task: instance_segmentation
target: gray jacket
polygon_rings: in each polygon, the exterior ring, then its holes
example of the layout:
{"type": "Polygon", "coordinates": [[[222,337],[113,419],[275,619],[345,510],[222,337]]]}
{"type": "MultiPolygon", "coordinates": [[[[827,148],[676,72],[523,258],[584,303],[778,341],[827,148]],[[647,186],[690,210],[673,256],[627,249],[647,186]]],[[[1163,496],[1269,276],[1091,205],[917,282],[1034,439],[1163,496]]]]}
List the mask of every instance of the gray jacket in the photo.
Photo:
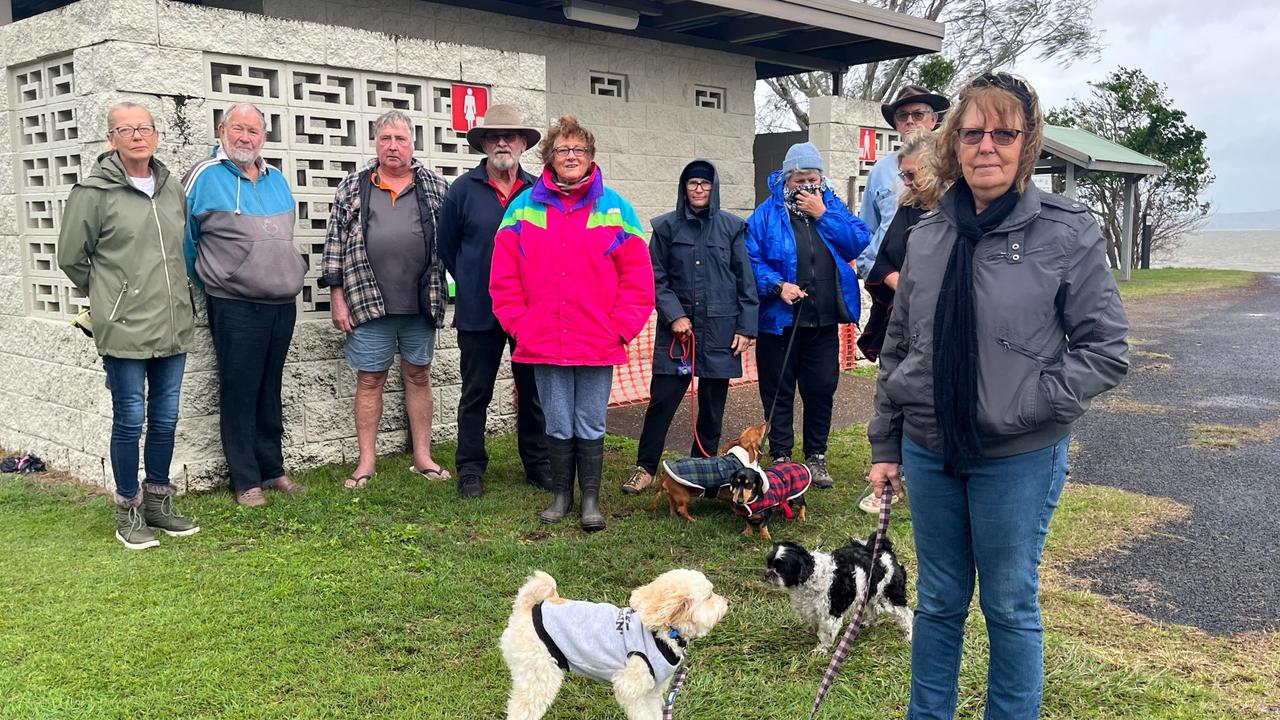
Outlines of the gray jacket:
{"type": "MultiPolygon", "coordinates": [[[[974,252],[973,285],[978,351],[978,421],[984,457],[1002,457],[1043,448],[1064,438],[1093,397],[1117,385],[1128,370],[1127,321],[1096,222],[1083,205],[1030,186],[1000,227],[983,237],[974,252]]],[[[943,197],[938,210],[927,214],[913,227],[882,355],[874,416],[868,427],[873,462],[900,462],[902,434],[937,453],[943,450],[934,410],[933,327],[935,306],[953,243],[958,238],[954,190],[943,197]]]]}

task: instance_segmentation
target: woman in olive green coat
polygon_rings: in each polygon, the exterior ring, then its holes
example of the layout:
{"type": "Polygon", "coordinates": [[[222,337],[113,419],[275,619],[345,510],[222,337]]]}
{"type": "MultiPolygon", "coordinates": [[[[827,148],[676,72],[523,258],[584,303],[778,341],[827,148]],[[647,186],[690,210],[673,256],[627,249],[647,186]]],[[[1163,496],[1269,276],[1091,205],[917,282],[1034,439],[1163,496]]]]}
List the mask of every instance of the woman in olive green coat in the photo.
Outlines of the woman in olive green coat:
{"type": "Polygon", "coordinates": [[[160,137],[148,108],[130,102],[114,106],[107,115],[110,151],[98,157],[88,176],[73,188],[67,202],[58,243],[58,265],[91,302],[94,340],[103,359],[114,408],[110,453],[116,488],[116,538],[129,550],[158,546],[155,530],[175,537],[198,533],[199,526],[175,512],[169,474],[185,360],[193,332],[193,312],[182,247],[186,220],[186,201],[180,182],[153,156],[160,137]],[[145,482],[139,487],[139,442],[145,418],[147,429],[145,448],[145,482]]]}

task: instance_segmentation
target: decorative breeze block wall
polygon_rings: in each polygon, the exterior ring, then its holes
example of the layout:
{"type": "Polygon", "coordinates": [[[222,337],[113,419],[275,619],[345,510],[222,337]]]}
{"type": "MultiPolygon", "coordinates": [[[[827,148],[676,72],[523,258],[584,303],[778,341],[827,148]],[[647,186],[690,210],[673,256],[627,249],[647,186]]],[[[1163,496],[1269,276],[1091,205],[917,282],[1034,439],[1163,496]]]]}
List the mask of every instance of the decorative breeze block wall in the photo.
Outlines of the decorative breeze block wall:
{"type": "MultiPolygon", "coordinates": [[[[165,134],[158,155],[178,177],[210,153],[221,112],[233,102],[254,101],[268,116],[267,160],[287,175],[299,204],[295,239],[310,268],[284,378],[286,465],[293,469],[355,457],[352,410],[355,376],[342,359],[343,337],[329,322],[328,294],[315,286],[333,190],[341,179],[373,158],[372,123],[390,107],[406,111],[418,124],[416,156],[451,181],[480,159],[450,127],[450,82],[489,86],[492,102],[513,102],[532,118],[545,116],[545,58],[156,0],[83,0],[72,5],[0,28],[5,69],[0,75],[0,169],[0,253],[0,448],[35,451],[55,468],[108,488],[114,485],[107,459],[112,404],[94,346],[68,323],[86,303],[56,267],[56,245],[63,204],[72,186],[105,147],[105,112],[113,104],[126,99],[148,105],[165,134]]],[[[215,364],[203,316],[198,314],[195,346],[188,357],[172,475],[181,490],[225,485],[226,462],[221,456],[215,364]]],[[[441,327],[433,373],[436,400],[433,434],[437,441],[454,438],[460,378],[455,334],[441,327]]],[[[403,450],[408,442],[401,383],[393,367],[378,439],[380,453],[403,450]]],[[[508,432],[514,425],[510,372],[500,377],[490,412],[489,432],[508,432]]]]}

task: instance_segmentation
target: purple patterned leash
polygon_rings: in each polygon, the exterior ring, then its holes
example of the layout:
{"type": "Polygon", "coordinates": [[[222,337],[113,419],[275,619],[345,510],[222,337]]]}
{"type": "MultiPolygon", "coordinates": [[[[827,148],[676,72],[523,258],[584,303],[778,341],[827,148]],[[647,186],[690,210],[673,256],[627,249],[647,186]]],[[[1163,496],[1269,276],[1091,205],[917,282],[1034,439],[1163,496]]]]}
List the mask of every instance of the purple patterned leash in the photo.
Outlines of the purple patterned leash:
{"type": "Polygon", "coordinates": [[[849,651],[851,644],[861,630],[864,613],[872,588],[872,578],[882,541],[887,534],[892,497],[892,489],[887,483],[882,492],[878,526],[874,539],[870,566],[868,570],[866,588],[859,600],[854,618],[848,627],[832,658],[818,690],[810,716],[810,720],[815,718],[849,651]]]}
{"type": "Polygon", "coordinates": [[[688,664],[686,659],[686,663],[677,676],[672,685],[663,709],[663,720],[672,720],[674,713],[674,703],[678,694],[688,675],[688,664]]]}

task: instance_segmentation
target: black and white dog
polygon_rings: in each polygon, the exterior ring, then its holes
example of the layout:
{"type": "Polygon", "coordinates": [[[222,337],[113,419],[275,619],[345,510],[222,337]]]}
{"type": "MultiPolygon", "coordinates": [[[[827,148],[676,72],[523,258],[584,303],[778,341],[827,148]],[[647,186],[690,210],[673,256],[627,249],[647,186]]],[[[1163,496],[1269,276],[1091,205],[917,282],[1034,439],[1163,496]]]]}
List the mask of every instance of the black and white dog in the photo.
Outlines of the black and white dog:
{"type": "MultiPolygon", "coordinates": [[[[853,611],[866,586],[868,569],[872,567],[873,540],[864,542],[855,538],[831,554],[809,550],[794,542],[775,543],[768,554],[763,578],[767,583],[787,589],[793,609],[818,633],[818,644],[813,654],[827,654],[837,638],[845,616],[853,611]]],[[[864,625],[870,625],[880,612],[889,615],[902,630],[908,643],[912,640],[913,611],[907,605],[906,591],[907,573],[897,559],[889,540],[884,538],[872,574],[872,589],[864,617],[864,625]]]]}

